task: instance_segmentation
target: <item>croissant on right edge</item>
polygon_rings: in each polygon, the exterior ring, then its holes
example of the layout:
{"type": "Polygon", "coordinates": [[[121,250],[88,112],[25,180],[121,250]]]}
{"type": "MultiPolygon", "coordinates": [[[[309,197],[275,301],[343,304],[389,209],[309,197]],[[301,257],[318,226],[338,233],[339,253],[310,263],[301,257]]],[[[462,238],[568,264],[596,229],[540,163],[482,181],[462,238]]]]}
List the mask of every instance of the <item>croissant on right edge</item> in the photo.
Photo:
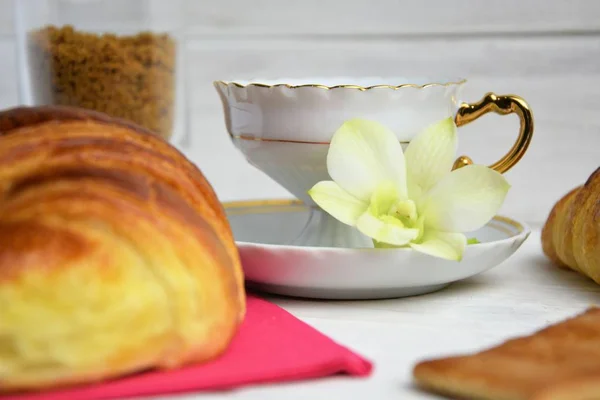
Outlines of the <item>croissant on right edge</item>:
{"type": "Polygon", "coordinates": [[[541,237],[543,250],[547,257],[560,266],[574,270],[592,279],[600,285],[600,167],[589,178],[586,183],[573,189],[557,202],[551,211],[543,228],[541,237]]]}

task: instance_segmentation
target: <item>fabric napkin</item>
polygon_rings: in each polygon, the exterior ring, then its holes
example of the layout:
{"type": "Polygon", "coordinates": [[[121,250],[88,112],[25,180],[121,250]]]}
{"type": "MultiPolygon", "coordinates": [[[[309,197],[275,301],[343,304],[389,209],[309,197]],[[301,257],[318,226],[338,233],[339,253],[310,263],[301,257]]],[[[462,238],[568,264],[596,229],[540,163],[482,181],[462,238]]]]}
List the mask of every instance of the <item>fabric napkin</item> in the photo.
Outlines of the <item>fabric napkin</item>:
{"type": "Polygon", "coordinates": [[[251,384],[292,381],[323,377],[343,373],[356,376],[368,376],[372,369],[372,363],[335,342],[279,307],[257,297],[249,296],[247,300],[247,316],[234,340],[226,353],[219,358],[209,363],[165,372],[148,372],[98,384],[48,392],[0,396],[1,400],[95,400],[171,394],[175,393],[230,389],[251,384]]]}

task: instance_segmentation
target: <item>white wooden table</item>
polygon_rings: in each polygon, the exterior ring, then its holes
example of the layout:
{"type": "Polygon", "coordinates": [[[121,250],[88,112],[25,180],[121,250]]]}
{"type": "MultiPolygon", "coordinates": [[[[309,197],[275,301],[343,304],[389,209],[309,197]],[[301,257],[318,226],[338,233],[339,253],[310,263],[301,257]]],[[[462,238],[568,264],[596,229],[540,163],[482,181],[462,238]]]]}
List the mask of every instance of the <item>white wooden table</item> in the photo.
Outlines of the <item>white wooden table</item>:
{"type": "Polygon", "coordinates": [[[368,399],[387,400],[438,399],[438,397],[420,392],[411,386],[411,368],[420,359],[467,351],[474,351],[501,342],[514,335],[526,334],[582,311],[591,304],[600,303],[600,286],[574,273],[556,268],[547,261],[541,251],[539,227],[537,228],[517,253],[503,264],[476,277],[455,284],[437,293],[416,297],[392,300],[341,302],[310,301],[273,297],[268,300],[278,304],[338,342],[355,350],[375,362],[373,374],[368,378],[337,377],[296,383],[256,386],[220,393],[159,397],[164,400],[201,399],[284,400],[328,399],[368,399]]]}

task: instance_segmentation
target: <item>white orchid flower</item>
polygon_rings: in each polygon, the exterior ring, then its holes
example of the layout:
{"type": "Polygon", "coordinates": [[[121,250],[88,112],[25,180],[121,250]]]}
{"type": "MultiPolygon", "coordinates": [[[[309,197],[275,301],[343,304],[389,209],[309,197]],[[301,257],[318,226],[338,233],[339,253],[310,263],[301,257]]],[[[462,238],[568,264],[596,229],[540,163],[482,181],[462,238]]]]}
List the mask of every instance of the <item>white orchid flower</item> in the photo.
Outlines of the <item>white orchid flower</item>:
{"type": "Polygon", "coordinates": [[[355,119],[345,122],[333,136],[327,156],[327,168],[332,181],[321,181],[308,191],[312,199],[326,212],[347,225],[354,226],[362,233],[373,239],[376,247],[410,247],[417,251],[441,258],[461,261],[467,242],[465,232],[477,230],[492,219],[503,203],[510,186],[501,174],[485,166],[469,165],[452,171],[456,156],[457,140],[456,127],[452,119],[448,118],[432,125],[416,136],[409,144],[404,154],[396,135],[384,126],[374,121],[355,119]]]}

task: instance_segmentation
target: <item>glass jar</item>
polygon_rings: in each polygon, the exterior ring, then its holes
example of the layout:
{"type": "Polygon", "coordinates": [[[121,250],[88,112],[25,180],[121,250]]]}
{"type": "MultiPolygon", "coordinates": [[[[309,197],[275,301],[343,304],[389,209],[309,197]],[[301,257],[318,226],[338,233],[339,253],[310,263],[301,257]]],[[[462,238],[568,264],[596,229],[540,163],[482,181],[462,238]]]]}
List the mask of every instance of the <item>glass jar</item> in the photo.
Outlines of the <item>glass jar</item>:
{"type": "Polygon", "coordinates": [[[186,135],[184,68],[183,0],[14,0],[15,20],[20,78],[19,86],[21,103],[25,105],[64,105],[90,109],[135,122],[172,142],[181,141],[186,135]]]}

